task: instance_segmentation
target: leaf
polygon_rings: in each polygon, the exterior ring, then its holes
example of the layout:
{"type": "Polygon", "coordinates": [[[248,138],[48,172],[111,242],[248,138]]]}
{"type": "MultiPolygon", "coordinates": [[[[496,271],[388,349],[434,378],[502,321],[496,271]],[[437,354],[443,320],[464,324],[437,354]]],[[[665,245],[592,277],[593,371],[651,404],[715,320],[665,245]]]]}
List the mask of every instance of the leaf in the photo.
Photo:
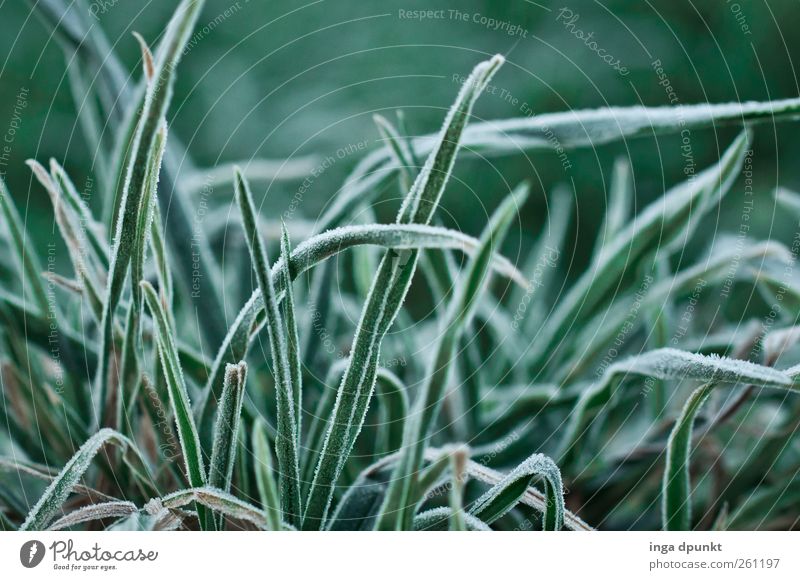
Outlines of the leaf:
{"type": "Polygon", "coordinates": [[[131,285],[132,298],[136,315],[136,323],[138,327],[138,314],[141,308],[141,292],[139,286],[140,282],[145,279],[144,274],[144,264],[149,237],[151,233],[161,164],[166,144],[167,132],[166,122],[162,120],[162,124],[157,132],[153,147],[153,153],[148,159],[148,165],[144,182],[141,203],[141,210],[137,217],[135,234],[133,246],[133,255],[131,259],[131,285]]]}
{"type": "Polygon", "coordinates": [[[286,326],[286,341],[292,397],[296,414],[295,422],[299,447],[302,428],[302,378],[301,361],[299,347],[299,338],[295,310],[294,298],[290,268],[291,260],[291,244],[288,231],[284,223],[282,224],[281,253],[283,265],[282,271],[284,293],[283,306],[283,314],[286,326]]]}
{"type": "Polygon", "coordinates": [[[276,297],[276,293],[263,241],[258,232],[256,214],[249,186],[242,173],[237,169],[235,173],[236,199],[240,209],[245,236],[254,269],[265,305],[277,403],[277,422],[276,453],[280,478],[280,492],[282,512],[287,522],[297,526],[302,520],[299,472],[298,435],[296,423],[297,413],[294,404],[294,397],[290,364],[287,353],[286,339],[276,297]]]}
{"type": "MultiPolygon", "coordinates": [[[[547,316],[553,281],[564,246],[571,219],[574,214],[573,194],[569,190],[559,187],[553,193],[548,204],[547,222],[522,270],[528,281],[528,287],[517,286],[510,302],[514,307],[512,326],[513,331],[522,328],[528,336],[537,330],[547,316]]],[[[525,372],[524,365],[518,365],[520,374],[525,372]]],[[[526,380],[523,376],[519,380],[526,380]]]]}
{"type": "MultiPolygon", "coordinates": [[[[413,528],[416,531],[443,531],[448,529],[448,522],[452,521],[453,513],[452,508],[448,507],[432,508],[414,517],[413,528]]],[[[491,531],[490,527],[472,514],[464,514],[464,529],[472,531],[491,531]]]]}
{"type": "Polygon", "coordinates": [[[162,508],[173,509],[183,507],[191,503],[195,502],[221,515],[234,519],[248,522],[263,530],[268,529],[264,512],[256,507],[235,497],[228,493],[212,487],[197,487],[178,491],[158,499],[151,500],[144,508],[152,515],[159,513],[162,508]]]}
{"type": "Polygon", "coordinates": [[[711,382],[695,390],[688,399],[669,437],[667,448],[666,467],[664,474],[662,488],[662,513],[663,529],[667,531],[691,531],[691,494],[689,464],[693,426],[697,413],[708,398],[716,384],[711,382]]]}
{"type": "Polygon", "coordinates": [[[617,233],[623,231],[629,219],[634,197],[634,185],[632,179],[632,172],[629,159],[621,157],[615,161],[604,219],[600,228],[594,251],[596,257],[601,255],[617,233]]]}
{"type": "MultiPolygon", "coordinates": [[[[468,129],[464,137],[466,146],[481,153],[501,154],[553,149],[554,142],[564,149],[591,147],[640,136],[658,136],[678,133],[682,131],[759,122],[797,119],[800,114],[800,98],[761,102],[685,105],[678,107],[610,107],[593,110],[578,110],[477,123],[468,129]]],[[[415,150],[419,153],[429,148],[428,139],[422,138],[415,141],[415,150]]]]}
{"type": "Polygon", "coordinates": [[[471,514],[490,524],[504,515],[518,503],[527,490],[534,478],[539,477],[544,479],[545,485],[546,503],[544,513],[544,529],[557,531],[562,529],[564,522],[564,492],[559,469],[551,459],[541,454],[534,454],[514,469],[501,481],[479,498],[475,502],[470,510],[471,514]]]}
{"type": "MultiPolygon", "coordinates": [[[[658,136],[678,133],[684,129],[693,130],[745,123],[791,120],[800,117],[800,98],[773,101],[720,104],[701,104],[676,107],[611,107],[595,110],[579,110],[554,113],[532,114],[524,117],[475,123],[464,132],[464,144],[470,151],[483,155],[497,155],[518,154],[528,151],[548,151],[558,147],[565,149],[592,147],[640,136],[658,136]]],[[[398,168],[389,145],[370,154],[359,163],[346,182],[340,193],[319,221],[319,229],[323,230],[340,225],[356,206],[370,200],[398,168]]],[[[414,155],[425,156],[436,146],[436,136],[428,135],[413,140],[411,150],[414,155]]]]}
{"type": "Polygon", "coordinates": [[[407,500],[413,493],[415,475],[422,463],[424,452],[446,392],[460,337],[470,320],[485,285],[490,260],[495,248],[501,244],[515,215],[527,196],[528,190],[527,185],[522,185],[508,196],[492,216],[481,237],[479,250],[471,260],[461,281],[454,293],[440,338],[436,343],[431,364],[417,396],[414,407],[407,422],[403,440],[403,458],[394,472],[383,510],[377,524],[380,529],[407,529],[412,523],[414,506],[407,500]]]}
{"type": "Polygon", "coordinates": [[[110,260],[109,273],[101,321],[102,334],[96,383],[97,395],[102,411],[106,398],[106,383],[108,375],[114,313],[120,299],[124,282],[136,244],[136,233],[140,215],[150,209],[141,204],[148,186],[146,182],[148,167],[158,167],[159,163],[152,161],[159,156],[157,135],[160,130],[171,100],[175,70],[203,4],[203,0],[183,0],[177,9],[164,35],[158,53],[152,82],[148,83],[139,121],[128,148],[130,155],[125,172],[120,201],[120,211],[114,223],[114,238],[110,260]]]}
{"type": "Polygon", "coordinates": [[[128,448],[139,454],[135,446],[129,439],[110,429],[101,429],[84,443],[66,464],[49,486],[30,512],[19,530],[24,531],[34,531],[46,529],[50,521],[62,508],[63,504],[85,473],[94,457],[105,444],[110,443],[122,448],[128,448]]]}
{"type": "MultiPolygon", "coordinates": [[[[145,301],[151,313],[155,326],[157,343],[164,377],[167,385],[171,407],[177,428],[188,481],[194,487],[203,487],[206,483],[206,474],[201,446],[195,424],[189,399],[171,329],[168,324],[164,311],[152,286],[144,280],[141,284],[145,301]]],[[[204,517],[198,513],[202,524],[204,517]]]]}
{"type": "Polygon", "coordinates": [[[219,405],[209,469],[208,482],[209,486],[221,489],[226,492],[230,490],[237,447],[239,426],[247,373],[247,364],[242,360],[238,365],[227,365],[222,396],[219,405]]]}
{"type": "MultiPolygon", "coordinates": [[[[467,463],[467,472],[469,476],[495,487],[505,480],[509,476],[504,476],[498,472],[481,464],[471,460],[467,463]]],[[[548,508],[552,508],[553,505],[547,495],[542,493],[533,487],[529,487],[523,493],[518,502],[535,509],[544,515],[548,508]]],[[[590,531],[594,529],[587,524],[579,517],[565,508],[564,515],[564,527],[570,530],[577,531],[590,531]]]]}
{"type": "MultiPolygon", "coordinates": [[[[328,428],[308,498],[304,521],[304,528],[324,528],[336,483],[364,421],[373,389],[381,341],[394,320],[406,296],[416,266],[418,250],[388,251],[382,260],[362,313],[353,342],[350,360],[339,388],[331,422],[328,428]]],[[[454,164],[461,136],[475,102],[496,70],[504,62],[500,55],[478,65],[462,89],[454,105],[449,111],[439,138],[402,205],[397,219],[398,223],[428,224],[440,200],[454,164]]]]}
{"type": "Polygon", "coordinates": [[[266,433],[266,426],[263,421],[259,419],[253,423],[252,440],[256,481],[265,516],[267,530],[281,530],[281,507],[278,489],[275,481],[270,448],[266,433]]]}
{"type": "Polygon", "coordinates": [[[532,356],[534,366],[540,365],[576,321],[593,313],[606,299],[611,290],[619,292],[619,281],[630,267],[655,250],[663,257],[683,246],[697,228],[701,217],[715,206],[731,187],[743,162],[750,139],[750,133],[746,131],[739,135],[717,164],[672,189],[661,198],[652,203],[624,230],[616,236],[594,264],[588,268],[565,296],[558,303],[538,337],[532,356]]]}
{"type": "Polygon", "coordinates": [[[93,521],[110,518],[118,518],[128,516],[138,511],[136,505],[128,501],[113,501],[85,506],[66,515],[47,527],[48,531],[53,531],[62,529],[93,521]]]}
{"type": "Polygon", "coordinates": [[[379,403],[380,419],[376,444],[376,455],[383,455],[395,452],[401,448],[404,425],[408,412],[408,398],[406,387],[396,375],[387,369],[379,368],[376,377],[376,395],[379,403]]]}
{"type": "Polygon", "coordinates": [[[400,168],[401,182],[401,187],[403,191],[409,191],[413,182],[413,175],[416,171],[417,167],[412,153],[407,142],[403,139],[393,125],[381,115],[375,114],[373,119],[380,133],[383,140],[388,144],[396,162],[400,168]]]}
{"type": "Polygon", "coordinates": [[[737,384],[749,384],[786,390],[800,390],[787,374],[768,367],[741,360],[736,360],[715,355],[708,356],[686,352],[670,348],[651,351],[611,365],[604,374],[601,380],[585,392],[571,416],[561,448],[562,462],[570,462],[578,451],[578,443],[585,433],[588,424],[601,407],[611,401],[623,379],[630,375],[650,377],[661,380],[700,380],[706,382],[737,384]]]}
{"type": "Polygon", "coordinates": [[[104,240],[102,227],[93,217],[86,203],[81,197],[65,170],[55,159],[50,158],[50,171],[52,179],[59,187],[64,199],[69,205],[81,226],[92,252],[92,256],[105,272],[108,268],[108,248],[104,240]]]}
{"type": "Polygon", "coordinates": [[[88,252],[86,238],[80,234],[81,231],[75,215],[68,211],[62,201],[63,195],[60,189],[43,166],[34,160],[28,160],[27,163],[41,184],[49,194],[59,230],[67,246],[69,256],[74,270],[80,281],[92,312],[99,321],[102,307],[98,282],[86,259],[88,252]]]}

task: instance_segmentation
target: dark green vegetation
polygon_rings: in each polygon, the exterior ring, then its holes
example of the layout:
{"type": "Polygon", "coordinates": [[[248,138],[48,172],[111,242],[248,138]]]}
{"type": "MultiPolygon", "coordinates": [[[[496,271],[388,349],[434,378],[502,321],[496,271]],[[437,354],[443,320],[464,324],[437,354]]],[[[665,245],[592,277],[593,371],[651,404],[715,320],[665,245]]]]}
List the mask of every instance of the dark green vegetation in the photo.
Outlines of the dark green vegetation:
{"type": "MultiPolygon", "coordinates": [[[[84,125],[89,141],[107,144],[98,182],[105,192],[103,208],[90,209],[61,164],[28,162],[39,184],[47,191],[70,260],[71,276],[53,271],[50,254],[38,250],[4,184],[0,200],[7,244],[2,266],[13,282],[0,293],[2,406],[0,511],[5,529],[112,527],[116,529],[421,529],[756,528],[797,525],[800,408],[797,357],[800,286],[794,269],[800,243],[790,240],[743,244],[720,231],[693,262],[682,255],[750,163],[752,136],[761,124],[800,118],[800,99],[738,104],[606,109],[477,122],[471,112],[506,59],[499,55],[480,62],[464,80],[438,134],[411,138],[401,123],[375,117],[384,146],[364,156],[316,223],[260,213],[250,181],[289,179],[260,162],[218,168],[212,175],[216,188],[232,194],[200,220],[190,209],[201,195],[184,147],[171,136],[166,121],[177,76],[204,2],[183,0],[152,53],[140,37],[142,80],[132,88],[101,31],[74,13],[65,19],[62,0],[39,1],[38,15],[52,28],[74,69],[76,92],[93,100],[84,125]],[[557,148],[570,151],[650,134],[663,137],[725,125],[741,129],[714,163],[635,212],[633,175],[623,160],[616,164],[604,221],[587,267],[578,276],[564,278],[565,242],[573,216],[570,197],[557,191],[547,199],[552,212],[529,255],[517,265],[500,253],[530,195],[530,184],[509,185],[476,238],[442,225],[441,203],[459,155],[533,155],[557,148]],[[726,298],[734,286],[757,293],[771,309],[743,326],[744,309],[697,307],[699,293],[726,298]],[[374,211],[389,189],[398,194],[394,221],[375,224],[374,211]],[[225,313],[227,293],[243,294],[238,313],[225,313]],[[412,307],[425,301],[433,305],[425,316],[412,307]],[[101,129],[103,118],[116,127],[113,137],[101,129]]],[[[780,190],[776,201],[800,218],[800,196],[780,190]]]]}

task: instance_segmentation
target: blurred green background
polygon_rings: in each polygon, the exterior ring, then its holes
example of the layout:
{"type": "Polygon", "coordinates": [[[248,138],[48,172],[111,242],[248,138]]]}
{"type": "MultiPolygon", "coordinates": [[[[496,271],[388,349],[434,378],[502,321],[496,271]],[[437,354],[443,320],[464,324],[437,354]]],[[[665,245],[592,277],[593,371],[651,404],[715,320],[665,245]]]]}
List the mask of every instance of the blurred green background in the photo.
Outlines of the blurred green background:
{"type": "MultiPolygon", "coordinates": [[[[210,0],[203,12],[193,46],[180,65],[176,96],[170,114],[171,133],[186,144],[198,166],[251,158],[284,158],[312,154],[329,155],[366,141],[368,151],[380,146],[371,115],[404,109],[410,133],[421,134],[437,130],[458,89],[456,75],[464,75],[486,55],[501,52],[510,60],[493,82],[498,91],[480,99],[475,115],[485,119],[520,116],[523,102],[536,113],[616,105],[669,105],[669,96],[652,65],[659,59],[679,104],[788,98],[800,94],[793,56],[800,54],[800,39],[791,31],[800,10],[798,1],[589,1],[468,0],[437,2],[383,0],[257,1],[210,0]],[[608,65],[573,32],[577,27],[628,70],[626,75],[608,65]],[[413,18],[414,10],[435,10],[428,18],[413,18]]],[[[93,171],[94,151],[87,145],[77,123],[62,50],[31,11],[29,2],[0,2],[2,65],[0,69],[0,133],[17,124],[3,172],[36,237],[57,237],[44,191],[33,182],[24,159],[62,159],[79,184],[93,171]],[[20,91],[27,91],[22,115],[14,115],[20,91]]],[[[646,138],[569,153],[570,170],[565,171],[555,153],[462,162],[445,198],[442,213],[446,222],[471,233],[478,232],[502,194],[522,178],[532,180],[535,192],[525,209],[523,237],[534,237],[546,218],[546,193],[562,181],[575,190],[577,203],[576,264],[586,255],[599,225],[614,157],[625,156],[633,161],[638,207],[683,178],[679,136],[659,139],[646,138]]],[[[778,184],[800,188],[800,175],[795,168],[800,146],[793,123],[778,127],[759,125],[755,142],[756,223],[752,236],[786,236],[793,222],[775,213],[771,192],[778,184]]],[[[128,0],[85,1],[83,7],[105,31],[128,70],[139,79],[139,47],[130,32],[138,31],[153,45],[178,1],[143,2],[128,0]]],[[[354,164],[366,153],[343,156],[308,186],[295,217],[315,221],[354,164]]],[[[698,169],[715,161],[736,132],[736,128],[692,133],[692,147],[698,169]]],[[[738,229],[744,188],[736,187],[706,230],[738,229]]],[[[285,212],[300,184],[296,182],[271,186],[265,211],[285,212]]],[[[391,220],[396,204],[378,204],[379,219],[391,220]]],[[[229,196],[213,198],[227,204],[229,196]]]]}

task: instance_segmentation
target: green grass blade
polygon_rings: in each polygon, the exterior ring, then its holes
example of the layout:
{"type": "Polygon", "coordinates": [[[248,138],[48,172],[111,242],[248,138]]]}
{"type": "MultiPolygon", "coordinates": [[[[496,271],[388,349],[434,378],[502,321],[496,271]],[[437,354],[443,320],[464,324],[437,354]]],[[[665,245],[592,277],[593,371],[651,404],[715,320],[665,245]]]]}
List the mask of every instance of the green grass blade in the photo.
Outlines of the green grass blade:
{"type": "Polygon", "coordinates": [[[634,185],[632,179],[632,172],[629,160],[624,157],[620,157],[615,162],[611,179],[606,211],[598,235],[594,250],[594,256],[599,257],[615,235],[624,229],[629,220],[634,198],[634,185]]]}
{"type": "Polygon", "coordinates": [[[380,423],[377,435],[376,446],[376,454],[380,456],[392,453],[401,448],[404,426],[409,407],[407,391],[406,387],[396,375],[387,369],[379,368],[376,377],[376,395],[378,399],[380,423]]]}
{"type": "Polygon", "coordinates": [[[281,507],[280,498],[275,480],[270,447],[266,431],[266,426],[262,420],[258,420],[253,423],[252,436],[252,443],[253,449],[256,481],[267,524],[267,528],[271,530],[281,530],[281,507]]]}
{"type": "MultiPolygon", "coordinates": [[[[125,174],[118,218],[114,224],[114,238],[101,324],[102,337],[96,385],[98,399],[103,403],[106,398],[110,351],[112,344],[113,317],[122,292],[124,282],[135,246],[138,216],[147,210],[142,201],[147,185],[146,181],[148,168],[154,165],[151,160],[158,155],[157,138],[171,100],[175,71],[199,12],[203,5],[203,0],[183,0],[169,24],[159,49],[152,82],[148,83],[138,125],[129,146],[131,153],[125,174]]],[[[98,413],[98,421],[103,422],[98,413]]]]}
{"type": "Polygon", "coordinates": [[[168,323],[166,315],[154,289],[148,282],[144,281],[141,285],[144,298],[153,318],[163,374],[168,388],[170,403],[176,424],[185,465],[187,479],[193,487],[203,487],[206,482],[206,471],[204,466],[203,455],[189,399],[173,337],[174,333],[168,323]]]}
{"type": "Polygon", "coordinates": [[[111,501],[85,506],[67,514],[51,524],[47,529],[49,531],[56,531],[89,522],[110,518],[118,518],[128,516],[138,511],[136,505],[128,501],[111,501]]]}
{"type": "Polygon", "coordinates": [[[101,429],[81,446],[48,487],[28,515],[25,521],[19,529],[23,531],[31,531],[44,530],[52,519],[61,509],[65,501],[88,469],[93,459],[105,444],[110,443],[123,448],[129,448],[138,454],[134,445],[131,441],[117,432],[109,429],[101,429]]]}
{"type": "Polygon", "coordinates": [[[449,381],[460,337],[470,320],[485,286],[491,258],[495,250],[502,242],[518,209],[527,197],[528,187],[524,183],[508,196],[492,216],[481,237],[479,250],[470,261],[462,280],[454,292],[440,340],[436,344],[431,366],[419,391],[404,434],[404,458],[398,464],[391,481],[385,504],[385,517],[382,513],[377,524],[381,529],[403,529],[411,526],[414,506],[407,499],[413,492],[415,474],[421,466],[426,445],[442,404],[449,381]]]}
{"type": "Polygon", "coordinates": [[[230,491],[237,448],[239,427],[247,373],[247,364],[243,361],[236,365],[228,365],[226,369],[224,387],[219,405],[209,469],[208,485],[226,491],[230,491]]]}
{"type": "Polygon", "coordinates": [[[563,529],[565,506],[564,508],[563,486],[559,469],[551,459],[541,454],[534,454],[513,470],[501,481],[479,498],[475,502],[470,510],[471,514],[490,524],[507,513],[517,505],[534,479],[540,477],[544,479],[545,483],[546,506],[544,514],[544,529],[557,531],[563,529]]]}
{"type": "Polygon", "coordinates": [[[396,163],[400,169],[400,184],[403,191],[408,191],[411,187],[413,183],[413,177],[416,173],[417,168],[414,157],[407,141],[402,138],[395,127],[384,117],[376,114],[373,119],[383,140],[387,143],[394,157],[396,163]]]}
{"type": "Polygon", "coordinates": [[[591,315],[604,302],[630,267],[657,249],[663,255],[667,255],[687,242],[700,223],[700,218],[713,208],[728,191],[737,177],[750,142],[749,131],[744,131],[739,135],[717,164],[679,185],[651,204],[623,231],[618,234],[599,258],[598,262],[588,269],[560,301],[537,340],[532,356],[534,367],[539,366],[544,358],[563,337],[579,316],[591,315]]]}
{"type": "Polygon", "coordinates": [[[76,217],[63,202],[64,194],[43,166],[34,160],[28,160],[27,163],[50,197],[59,230],[67,246],[69,256],[77,277],[80,281],[91,310],[97,321],[101,320],[102,302],[100,296],[99,283],[95,274],[86,258],[89,254],[86,241],[76,217]]]}
{"type": "Polygon", "coordinates": [[[264,511],[224,491],[210,487],[197,487],[178,491],[158,499],[151,500],[145,508],[151,514],[159,513],[161,509],[166,508],[174,509],[183,507],[192,503],[198,504],[222,516],[251,523],[261,530],[268,529],[264,511]]]}
{"type": "MultiPolygon", "coordinates": [[[[341,472],[363,423],[373,390],[381,341],[397,315],[408,291],[417,264],[418,250],[388,252],[382,260],[362,313],[353,342],[350,360],[339,388],[331,422],[327,432],[307,502],[304,525],[308,528],[324,528],[333,495],[333,486],[341,472]]],[[[428,224],[440,200],[454,164],[461,137],[475,102],[504,58],[497,56],[477,66],[465,84],[446,118],[440,136],[402,205],[397,219],[398,223],[428,224]]]]}
{"type": "Polygon", "coordinates": [[[771,368],[746,361],[713,355],[708,356],[686,352],[670,348],[651,351],[611,365],[598,383],[586,390],[570,417],[561,447],[562,462],[568,463],[575,459],[580,447],[579,442],[586,433],[587,426],[602,407],[611,401],[623,379],[630,376],[651,377],[658,380],[685,379],[701,380],[707,382],[734,384],[748,384],[785,390],[800,390],[788,374],[771,368]]]}
{"type": "Polygon", "coordinates": [[[65,199],[83,227],[86,238],[92,250],[92,256],[104,272],[108,270],[108,248],[103,233],[102,226],[93,217],[90,210],[65,170],[55,159],[50,158],[50,171],[53,181],[57,183],[65,199]]]}
{"type": "MultiPolygon", "coordinates": [[[[800,97],[766,102],[685,105],[678,107],[612,107],[595,110],[579,110],[476,123],[465,132],[465,144],[483,153],[502,154],[515,154],[521,151],[552,150],[553,138],[564,149],[591,147],[640,136],[657,136],[675,134],[687,129],[691,131],[728,125],[740,126],[744,123],[768,122],[797,119],[800,115],[800,97]]],[[[423,152],[430,145],[422,138],[414,142],[416,152],[423,152]]]]}
{"type": "Polygon", "coordinates": [[[289,524],[298,525],[302,519],[299,472],[298,436],[296,423],[297,413],[295,409],[291,370],[282,320],[279,310],[272,274],[269,265],[263,240],[258,232],[256,214],[249,186],[241,172],[236,169],[236,198],[242,218],[242,223],[253,266],[266,308],[267,327],[274,373],[277,405],[277,424],[276,453],[280,478],[280,492],[284,517],[289,524]]]}
{"type": "Polygon", "coordinates": [[[141,292],[139,284],[144,278],[144,268],[149,237],[151,233],[158,183],[162,160],[166,144],[167,132],[166,122],[162,120],[162,124],[156,135],[152,154],[148,159],[148,165],[142,193],[141,210],[137,217],[131,262],[131,294],[138,321],[138,314],[141,309],[141,292]]]}
{"type": "Polygon", "coordinates": [[[281,248],[281,256],[283,264],[282,271],[284,294],[281,304],[286,327],[286,336],[287,354],[290,372],[291,388],[296,414],[296,428],[299,447],[302,428],[302,371],[298,327],[296,318],[294,297],[290,267],[291,261],[291,244],[288,231],[284,223],[282,225],[281,248]]]}
{"type": "Polygon", "coordinates": [[[691,493],[689,467],[693,425],[697,414],[715,387],[715,383],[710,382],[695,390],[688,399],[670,435],[667,448],[666,467],[663,478],[662,491],[662,513],[663,529],[669,531],[691,531],[691,493]]]}
{"type": "MultiPolygon", "coordinates": [[[[440,507],[431,509],[421,513],[414,518],[412,529],[416,531],[445,531],[450,529],[450,523],[453,517],[453,510],[449,507],[440,507]]],[[[464,529],[471,531],[491,531],[491,528],[483,521],[471,514],[468,513],[464,515],[464,529]]]]}

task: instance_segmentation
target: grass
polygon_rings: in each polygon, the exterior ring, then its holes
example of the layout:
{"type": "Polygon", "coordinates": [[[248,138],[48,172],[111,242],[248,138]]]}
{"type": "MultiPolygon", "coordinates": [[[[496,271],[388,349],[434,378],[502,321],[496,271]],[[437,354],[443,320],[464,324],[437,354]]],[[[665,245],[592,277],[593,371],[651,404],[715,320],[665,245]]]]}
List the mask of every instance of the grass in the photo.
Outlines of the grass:
{"type": "MultiPolygon", "coordinates": [[[[234,194],[220,202],[226,222],[206,224],[215,231],[235,223],[225,234],[241,241],[240,259],[257,283],[229,325],[220,316],[224,289],[238,285],[213,243],[201,248],[202,269],[212,281],[191,297],[187,236],[199,170],[181,173],[172,160],[189,154],[170,139],[166,120],[181,56],[204,2],[183,0],[153,52],[141,36],[142,80],[133,91],[119,80],[121,66],[99,29],[78,17],[62,22],[63,0],[48,0],[35,5],[81,71],[97,81],[82,88],[117,95],[124,106],[101,111],[119,128],[113,135],[85,122],[87,140],[111,152],[97,179],[106,186],[103,207],[94,212],[85,204],[61,162],[28,163],[52,202],[55,222],[67,248],[72,276],[47,271],[5,184],[0,184],[0,207],[8,251],[0,259],[15,281],[0,290],[0,372],[4,426],[0,434],[0,522],[7,529],[471,530],[632,528],[681,530],[797,527],[799,490],[789,483],[800,467],[796,435],[800,420],[797,316],[800,312],[800,283],[786,274],[796,261],[796,247],[769,239],[734,251],[724,239],[692,266],[670,259],[701,236],[705,217],[718,209],[738,178],[759,121],[790,121],[800,116],[800,100],[661,108],[614,108],[472,123],[472,108],[505,60],[498,55],[476,65],[435,134],[414,138],[383,116],[374,118],[383,146],[362,158],[315,227],[260,217],[249,179],[296,179],[314,167],[305,160],[282,165],[262,159],[213,169],[215,186],[234,194]],[[743,128],[717,162],[632,215],[634,177],[624,160],[613,166],[610,201],[588,266],[567,282],[559,258],[565,251],[572,213],[569,194],[552,192],[550,225],[520,265],[502,256],[503,241],[530,193],[527,184],[510,187],[478,238],[442,226],[437,212],[462,149],[490,155],[534,154],[552,148],[552,134],[566,150],[643,136],[709,129],[724,124],[743,128]],[[777,317],[741,326],[745,311],[727,312],[709,334],[698,321],[683,331],[681,315],[697,287],[721,289],[735,267],[735,285],[785,305],[777,317]],[[402,195],[394,224],[352,222],[389,187],[402,195]],[[430,295],[432,314],[419,318],[403,306],[412,287],[430,295]],[[309,233],[294,245],[289,233],[299,229],[309,233]]],[[[776,201],[800,219],[800,195],[780,189],[776,201]]]]}

